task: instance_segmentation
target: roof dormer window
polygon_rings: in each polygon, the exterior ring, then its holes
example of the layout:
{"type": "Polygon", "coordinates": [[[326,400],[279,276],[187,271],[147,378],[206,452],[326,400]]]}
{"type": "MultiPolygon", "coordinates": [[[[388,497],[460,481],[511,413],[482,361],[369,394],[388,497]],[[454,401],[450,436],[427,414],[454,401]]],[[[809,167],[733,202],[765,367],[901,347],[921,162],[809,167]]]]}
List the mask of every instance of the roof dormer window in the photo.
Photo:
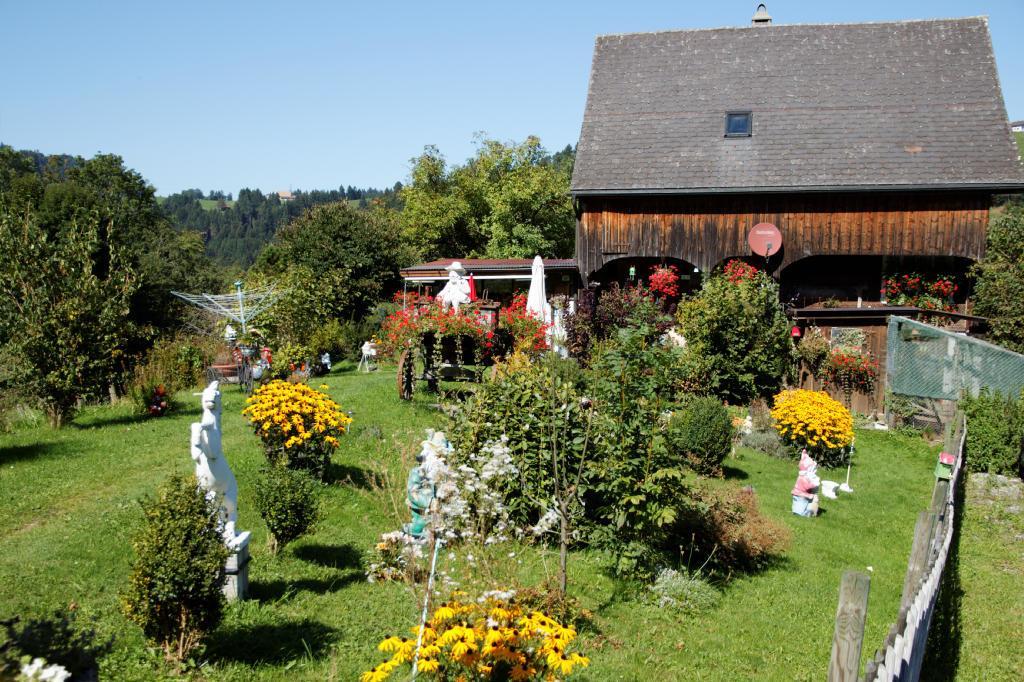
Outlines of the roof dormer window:
{"type": "Polygon", "coordinates": [[[726,113],[725,122],[725,137],[750,137],[752,134],[752,113],[749,111],[735,111],[726,113]]]}

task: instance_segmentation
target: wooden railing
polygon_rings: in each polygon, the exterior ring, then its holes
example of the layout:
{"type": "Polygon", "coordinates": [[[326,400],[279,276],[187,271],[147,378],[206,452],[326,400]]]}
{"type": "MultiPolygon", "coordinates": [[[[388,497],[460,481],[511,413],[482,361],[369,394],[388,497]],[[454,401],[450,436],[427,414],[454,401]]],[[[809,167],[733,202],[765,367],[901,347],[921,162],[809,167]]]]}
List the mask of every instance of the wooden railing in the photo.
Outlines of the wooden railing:
{"type": "MultiPolygon", "coordinates": [[[[962,416],[957,414],[954,427],[946,438],[946,450],[956,452],[956,460],[950,480],[937,479],[929,509],[920,513],[917,520],[897,621],[891,626],[882,646],[865,667],[864,682],[915,681],[920,678],[928,639],[928,634],[955,533],[957,515],[962,514],[962,500],[958,498],[959,482],[963,469],[966,430],[962,416]]],[[[871,578],[866,574],[848,570],[842,577],[828,677],[830,681],[852,682],[859,679],[860,659],[871,578]]]]}

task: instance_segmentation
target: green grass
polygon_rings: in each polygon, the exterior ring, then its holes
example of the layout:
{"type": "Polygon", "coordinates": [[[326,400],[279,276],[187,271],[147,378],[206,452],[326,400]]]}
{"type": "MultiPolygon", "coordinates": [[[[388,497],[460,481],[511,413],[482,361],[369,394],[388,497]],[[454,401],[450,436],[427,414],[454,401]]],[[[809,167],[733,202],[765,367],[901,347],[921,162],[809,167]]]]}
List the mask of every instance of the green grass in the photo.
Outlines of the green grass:
{"type": "Polygon", "coordinates": [[[1016,132],[1014,133],[1018,148],[1021,156],[1024,157],[1024,132],[1016,132]]]}
{"type": "Polygon", "coordinates": [[[1024,623],[1024,519],[1020,499],[1012,504],[1005,501],[983,502],[977,488],[968,485],[968,502],[961,532],[960,549],[960,577],[964,594],[961,608],[962,640],[957,678],[964,680],[1024,680],[1024,664],[1020,647],[1022,627],[1024,623]]]}
{"type": "MultiPolygon", "coordinates": [[[[592,666],[573,680],[683,679],[822,679],[828,662],[840,575],[845,568],[873,569],[864,658],[879,645],[896,613],[916,512],[926,506],[932,485],[933,453],[917,438],[874,432],[860,432],[852,495],[824,503],[825,513],[815,520],[791,516],[788,499],[797,466],[747,450],[726,461],[728,479],[719,485],[754,485],[765,512],[791,527],[795,541],[785,556],[767,571],[730,582],[717,609],[697,617],[677,616],[637,600],[637,590],[608,576],[608,557],[597,551],[576,551],[570,560],[570,590],[596,616],[581,633],[580,648],[592,658],[592,666]]],[[[240,528],[253,530],[252,601],[232,606],[207,655],[202,677],[212,680],[352,679],[379,661],[378,640],[414,623],[420,607],[417,591],[402,585],[366,583],[361,558],[380,533],[396,528],[406,513],[400,491],[423,428],[442,425],[442,417],[421,394],[411,405],[396,399],[393,369],[370,374],[338,373],[324,379],[333,397],[354,412],[354,430],[343,440],[324,499],[325,517],[317,531],[272,558],[266,550],[266,531],[251,502],[251,483],[264,457],[239,413],[244,400],[234,387],[224,389],[224,448],[240,483],[240,528]]],[[[148,650],[138,630],[121,617],[116,597],[125,583],[131,556],[130,540],[141,519],[137,501],[171,473],[191,471],[187,425],[198,417],[198,399],[182,394],[185,408],[169,417],[137,421],[125,407],[88,408],[71,426],[57,433],[40,426],[0,437],[0,617],[78,602],[84,614],[98,617],[102,632],[117,636],[116,650],[104,661],[104,677],[111,679],[151,679],[165,671],[157,656],[148,650]]],[[[463,585],[536,584],[555,571],[555,552],[534,547],[509,546],[441,552],[440,569],[463,585]]]]}
{"type": "MultiPolygon", "coordinates": [[[[199,201],[202,208],[207,211],[216,210],[220,202],[219,200],[205,199],[200,199],[199,201]]],[[[233,200],[224,200],[225,205],[230,208],[233,208],[236,202],[233,200]]],[[[156,200],[158,204],[162,204],[166,199],[166,197],[161,197],[157,196],[156,200]]]]}

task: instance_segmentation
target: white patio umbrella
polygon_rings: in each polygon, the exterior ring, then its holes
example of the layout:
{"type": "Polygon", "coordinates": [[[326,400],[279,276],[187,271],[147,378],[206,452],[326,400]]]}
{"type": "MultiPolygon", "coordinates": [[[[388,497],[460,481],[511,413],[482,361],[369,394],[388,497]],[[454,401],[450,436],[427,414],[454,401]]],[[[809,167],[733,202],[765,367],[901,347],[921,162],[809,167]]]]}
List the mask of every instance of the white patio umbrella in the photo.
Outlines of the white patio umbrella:
{"type": "Polygon", "coordinates": [[[544,323],[551,323],[551,305],[547,302],[543,260],[538,254],[532,264],[530,287],[528,293],[526,309],[536,318],[544,323]]]}

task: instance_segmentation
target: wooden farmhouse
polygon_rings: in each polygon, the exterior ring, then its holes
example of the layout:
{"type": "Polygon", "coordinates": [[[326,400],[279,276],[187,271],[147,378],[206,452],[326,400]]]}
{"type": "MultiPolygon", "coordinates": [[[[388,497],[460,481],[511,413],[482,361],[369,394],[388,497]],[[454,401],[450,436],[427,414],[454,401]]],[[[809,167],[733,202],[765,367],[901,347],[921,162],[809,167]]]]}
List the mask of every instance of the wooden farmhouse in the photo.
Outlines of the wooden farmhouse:
{"type": "MultiPolygon", "coordinates": [[[[576,253],[583,281],[593,286],[646,274],[654,263],[674,263],[697,285],[700,275],[739,257],[773,273],[799,324],[811,324],[870,327],[865,349],[884,356],[883,277],[910,272],[947,275],[966,285],[969,266],[983,256],[992,195],[1024,191],[1024,174],[1008,122],[985,18],[818,25],[773,25],[762,11],[747,27],[600,36],[596,41],[588,95],[571,186],[578,213],[576,253]],[[776,227],[782,242],[768,259],[754,254],[748,241],[752,228],[764,222],[776,227]],[[826,300],[828,312],[815,313],[826,300]]],[[[881,389],[860,410],[880,404],[881,389]]]]}

